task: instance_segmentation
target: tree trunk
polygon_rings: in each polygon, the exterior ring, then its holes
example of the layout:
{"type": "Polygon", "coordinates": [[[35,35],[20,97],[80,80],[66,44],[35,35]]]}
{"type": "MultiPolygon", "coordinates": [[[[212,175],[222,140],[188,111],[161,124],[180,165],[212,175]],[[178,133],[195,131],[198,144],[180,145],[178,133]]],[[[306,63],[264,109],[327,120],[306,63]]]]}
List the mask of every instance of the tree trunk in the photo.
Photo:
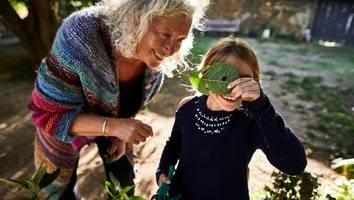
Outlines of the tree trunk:
{"type": "Polygon", "coordinates": [[[40,63],[42,58],[46,56],[51,47],[57,29],[59,24],[60,18],[58,13],[59,9],[55,7],[58,2],[57,0],[28,0],[28,8],[29,14],[25,19],[21,19],[7,0],[0,0],[0,14],[6,27],[16,35],[19,39],[21,43],[27,51],[31,59],[33,68],[36,68],[40,63]]]}

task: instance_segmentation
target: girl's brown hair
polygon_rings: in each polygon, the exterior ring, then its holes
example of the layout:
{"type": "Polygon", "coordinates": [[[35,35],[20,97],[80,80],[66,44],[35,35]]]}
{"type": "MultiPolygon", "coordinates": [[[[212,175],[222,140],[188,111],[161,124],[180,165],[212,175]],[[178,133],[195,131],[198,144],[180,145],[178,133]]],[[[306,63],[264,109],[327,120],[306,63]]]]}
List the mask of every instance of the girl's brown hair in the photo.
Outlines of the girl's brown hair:
{"type": "Polygon", "coordinates": [[[224,38],[219,41],[212,46],[205,55],[200,66],[205,67],[212,64],[222,62],[226,59],[227,56],[232,55],[236,57],[246,64],[250,67],[253,73],[253,78],[259,83],[259,77],[260,71],[259,67],[258,60],[254,51],[243,39],[237,38],[227,37],[229,38],[224,38]]]}

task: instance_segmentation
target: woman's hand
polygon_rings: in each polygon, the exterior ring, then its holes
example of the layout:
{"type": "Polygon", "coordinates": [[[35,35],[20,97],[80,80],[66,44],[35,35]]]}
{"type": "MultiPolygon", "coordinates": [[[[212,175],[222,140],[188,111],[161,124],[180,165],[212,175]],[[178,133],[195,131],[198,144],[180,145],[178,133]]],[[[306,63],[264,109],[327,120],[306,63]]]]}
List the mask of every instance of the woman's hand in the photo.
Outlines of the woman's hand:
{"type": "Polygon", "coordinates": [[[124,142],[128,142],[134,144],[138,144],[141,142],[145,142],[147,137],[152,136],[153,132],[151,126],[148,125],[144,123],[139,120],[133,119],[122,119],[124,118],[117,119],[113,118],[109,118],[107,121],[107,135],[112,137],[116,137],[124,142]]]}
{"type": "Polygon", "coordinates": [[[161,186],[162,183],[170,184],[170,181],[166,175],[162,173],[163,174],[160,174],[158,182],[158,186],[161,186]]]}
{"type": "Polygon", "coordinates": [[[235,99],[241,98],[242,101],[253,101],[259,98],[260,96],[260,90],[259,83],[252,78],[239,78],[229,84],[228,87],[231,91],[229,95],[225,96],[227,97],[232,99],[233,100],[237,100],[235,99]]]}
{"type": "Polygon", "coordinates": [[[109,155],[111,155],[114,160],[117,160],[122,157],[125,153],[126,147],[126,143],[119,139],[114,137],[113,137],[109,139],[111,140],[111,146],[107,149],[109,155]]]}

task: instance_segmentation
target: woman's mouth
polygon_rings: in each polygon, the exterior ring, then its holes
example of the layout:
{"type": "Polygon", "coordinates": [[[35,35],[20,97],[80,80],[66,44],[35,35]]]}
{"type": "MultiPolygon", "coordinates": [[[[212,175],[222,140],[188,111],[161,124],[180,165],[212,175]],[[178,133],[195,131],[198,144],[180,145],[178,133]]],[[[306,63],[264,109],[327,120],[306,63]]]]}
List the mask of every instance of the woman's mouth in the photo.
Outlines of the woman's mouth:
{"type": "Polygon", "coordinates": [[[164,58],[165,57],[155,51],[154,49],[153,52],[156,58],[160,61],[162,61],[164,58]]]}

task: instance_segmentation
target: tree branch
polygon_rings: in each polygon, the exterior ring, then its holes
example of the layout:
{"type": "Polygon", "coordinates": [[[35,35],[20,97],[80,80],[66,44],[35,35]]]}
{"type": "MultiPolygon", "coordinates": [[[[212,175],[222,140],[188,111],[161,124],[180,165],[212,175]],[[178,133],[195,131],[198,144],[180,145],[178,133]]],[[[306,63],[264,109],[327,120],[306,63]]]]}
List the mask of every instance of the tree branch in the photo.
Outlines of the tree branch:
{"type": "Polygon", "coordinates": [[[24,23],[23,21],[18,15],[11,5],[8,0],[0,0],[0,15],[3,19],[3,21],[6,27],[16,35],[21,41],[21,39],[25,39],[24,28],[24,23]]]}

